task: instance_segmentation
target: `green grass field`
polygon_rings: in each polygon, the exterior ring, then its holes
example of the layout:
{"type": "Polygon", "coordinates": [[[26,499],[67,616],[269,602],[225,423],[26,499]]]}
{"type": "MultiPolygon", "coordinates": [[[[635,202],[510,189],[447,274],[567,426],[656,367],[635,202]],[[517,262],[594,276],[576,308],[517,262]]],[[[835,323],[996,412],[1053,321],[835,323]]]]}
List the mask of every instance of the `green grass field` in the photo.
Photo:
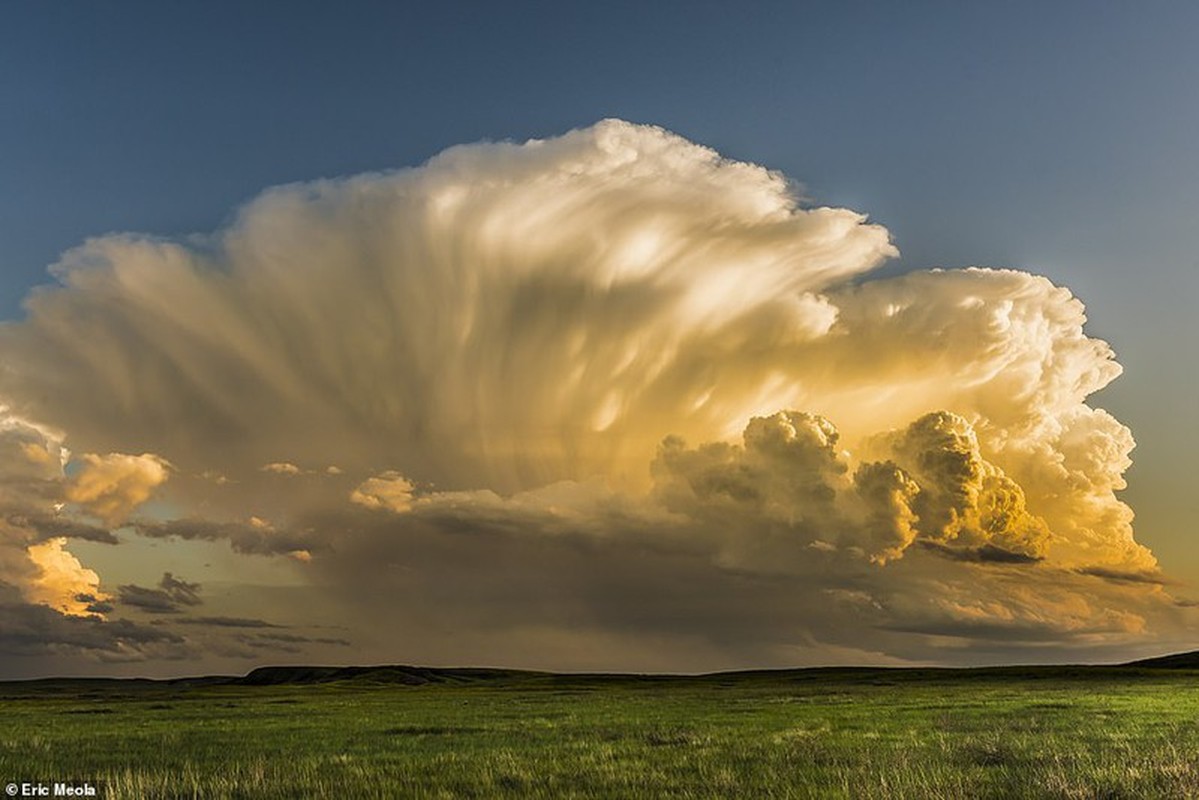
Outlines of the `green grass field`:
{"type": "Polygon", "coordinates": [[[861,670],[749,673],[691,678],[598,677],[446,671],[426,685],[405,686],[386,671],[333,682],[255,686],[69,681],[0,684],[0,783],[90,780],[104,798],[198,797],[676,798],[1050,798],[1199,797],[1199,671],[1038,668],[955,672],[861,670]]]}

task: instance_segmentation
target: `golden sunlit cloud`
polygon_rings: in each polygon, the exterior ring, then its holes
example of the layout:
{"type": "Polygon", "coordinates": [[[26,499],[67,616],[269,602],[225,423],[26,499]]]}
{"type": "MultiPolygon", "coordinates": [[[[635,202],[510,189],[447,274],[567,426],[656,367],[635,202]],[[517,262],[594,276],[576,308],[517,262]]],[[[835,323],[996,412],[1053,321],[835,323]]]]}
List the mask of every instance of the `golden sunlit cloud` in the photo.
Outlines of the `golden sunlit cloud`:
{"type": "Polygon", "coordinates": [[[41,603],[69,615],[83,615],[91,613],[89,606],[107,599],[99,590],[99,576],[92,570],[85,568],[71,553],[64,549],[66,542],[65,538],[54,538],[29,547],[27,551],[30,559],[39,571],[36,577],[23,589],[30,602],[41,603]]]}
{"type": "Polygon", "coordinates": [[[149,499],[156,487],[167,481],[170,473],[170,464],[162,458],[148,453],[136,456],[119,453],[110,453],[103,456],[89,453],[81,456],[82,467],[65,488],[64,496],[68,500],[78,504],[110,525],[120,525],[134,509],[149,499]]]}
{"type": "Polygon", "coordinates": [[[398,472],[388,471],[368,479],[351,492],[349,501],[370,508],[383,508],[397,513],[406,511],[411,508],[414,486],[398,472]]]}
{"type": "MultiPolygon", "coordinates": [[[[228,541],[238,554],[283,556],[386,657],[385,631],[405,642],[404,658],[554,666],[716,668],[827,659],[969,659],[1008,648],[1130,647],[1177,629],[1178,607],[1165,589],[1153,555],[1133,539],[1132,512],[1117,496],[1134,442],[1126,426],[1086,401],[1121,373],[1108,344],[1086,335],[1083,305],[1066,289],[1025,271],[973,268],[871,277],[895,250],[886,230],[853,211],[803,204],[781,174],[723,157],[662,129],[610,120],[553,139],[453,147],[419,168],[274,188],[249,202],[226,229],[181,243],[128,235],[99,237],[66,254],[53,270],[62,285],[30,295],[27,320],[0,328],[0,399],[23,418],[62,430],[85,456],[46,493],[118,526],[154,493],[181,511],[177,519],[129,520],[149,540],[228,541]],[[583,641],[620,641],[600,665],[574,661],[583,641]]],[[[29,436],[19,446],[31,468],[58,458],[29,436]]]]}

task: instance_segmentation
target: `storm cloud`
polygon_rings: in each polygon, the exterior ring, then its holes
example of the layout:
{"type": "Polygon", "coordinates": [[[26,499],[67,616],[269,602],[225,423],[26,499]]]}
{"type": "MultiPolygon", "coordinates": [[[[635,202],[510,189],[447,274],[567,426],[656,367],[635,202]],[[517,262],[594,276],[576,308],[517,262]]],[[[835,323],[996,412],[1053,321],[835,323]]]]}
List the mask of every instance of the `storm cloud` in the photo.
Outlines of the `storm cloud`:
{"type": "MultiPolygon", "coordinates": [[[[1110,347],[1086,333],[1084,307],[1067,289],[1028,272],[980,267],[871,276],[896,251],[886,230],[853,211],[810,205],[781,174],[726,158],[662,129],[611,120],[552,139],[453,147],[419,168],[279,187],[254,198],[219,232],[178,242],[124,234],[90,239],[52,267],[59,284],[31,294],[25,320],[0,326],[0,398],[14,422],[6,435],[29,469],[3,478],[0,495],[44,497],[43,509],[26,509],[19,547],[50,547],[38,563],[66,565],[70,595],[106,601],[103,577],[52,553],[46,515],[64,516],[60,534],[98,541],[119,525],[152,540],[226,541],[247,558],[289,557],[302,569],[312,597],[342,603],[379,653],[409,660],[581,667],[690,669],[855,661],[973,661],[1013,652],[1054,653],[1139,647],[1178,631],[1180,614],[1152,554],[1133,539],[1132,512],[1118,497],[1134,443],[1129,429],[1087,400],[1121,373],[1110,347]],[[158,496],[171,511],[145,509],[158,496]]],[[[344,639],[298,636],[258,644],[292,649],[344,639]]],[[[118,594],[123,605],[166,590],[126,585],[118,594]]]]}

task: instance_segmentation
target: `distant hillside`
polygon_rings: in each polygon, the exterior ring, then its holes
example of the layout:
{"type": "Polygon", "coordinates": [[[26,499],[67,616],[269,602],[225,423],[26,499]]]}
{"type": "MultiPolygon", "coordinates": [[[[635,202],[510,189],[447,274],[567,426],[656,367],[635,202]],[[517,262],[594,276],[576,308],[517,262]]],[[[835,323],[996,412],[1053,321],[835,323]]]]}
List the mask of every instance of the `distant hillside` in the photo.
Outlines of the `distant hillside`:
{"type": "Polygon", "coordinates": [[[475,668],[431,668],[408,666],[391,665],[387,666],[358,666],[336,667],[308,666],[272,666],[256,668],[245,676],[231,679],[226,682],[233,685],[262,686],[285,684],[311,684],[350,680],[387,684],[394,684],[415,686],[433,683],[453,683],[457,684],[511,678],[536,674],[514,670],[475,668]]]}
{"type": "Polygon", "coordinates": [[[599,684],[676,682],[725,683],[761,680],[820,680],[834,678],[845,681],[878,680],[966,679],[1005,676],[1016,678],[1102,678],[1110,673],[1160,669],[1199,670],[1199,650],[1110,665],[1033,665],[960,668],[830,667],[736,671],[698,675],[635,674],[629,673],[585,674],[555,673],[508,669],[466,668],[436,668],[396,665],[332,667],[324,666],[273,666],[256,668],[245,676],[224,679],[219,682],[235,685],[258,686],[329,683],[338,681],[417,686],[429,684],[465,684],[478,682],[599,684]]]}
{"type": "Polygon", "coordinates": [[[1199,669],[1199,650],[1162,656],[1131,662],[1123,666],[1154,669],[1199,669]]]}
{"type": "Polygon", "coordinates": [[[933,667],[817,667],[771,670],[754,670],[701,674],[566,673],[494,668],[449,668],[400,665],[346,666],[263,666],[241,676],[217,675],[157,679],[135,678],[73,678],[51,677],[28,680],[0,680],[6,691],[21,686],[30,689],[65,690],[145,687],[176,688],[215,686],[262,686],[309,685],[345,682],[356,685],[403,686],[490,684],[528,688],[640,686],[674,684],[706,685],[727,687],[749,683],[773,684],[782,681],[798,683],[833,681],[844,683],[916,683],[929,680],[948,681],[1006,679],[1106,680],[1115,674],[1133,676],[1159,670],[1199,670],[1199,650],[1116,664],[1026,665],[959,668],[933,667]]]}

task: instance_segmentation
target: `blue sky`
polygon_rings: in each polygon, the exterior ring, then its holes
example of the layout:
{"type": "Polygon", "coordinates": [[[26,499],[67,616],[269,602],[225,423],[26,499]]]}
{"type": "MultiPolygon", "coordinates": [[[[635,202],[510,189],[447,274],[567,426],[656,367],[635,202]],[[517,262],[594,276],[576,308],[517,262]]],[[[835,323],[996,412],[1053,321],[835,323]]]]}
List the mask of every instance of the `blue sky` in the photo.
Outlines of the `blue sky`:
{"type": "Polygon", "coordinates": [[[1199,396],[1193,361],[1199,328],[1193,308],[1199,290],[1199,50],[1199,5],[1185,2],[918,3],[624,3],[418,4],[382,3],[59,2],[6,4],[0,17],[0,319],[21,320],[23,299],[63,252],[92,237],[123,230],[173,238],[216,230],[266,186],[418,165],[453,144],[556,136],[610,117],[657,125],[732,157],[783,172],[816,203],[851,207],[887,227],[903,256],[882,269],[885,276],[925,267],[1009,266],[1041,274],[1070,289],[1088,305],[1089,333],[1112,342],[1126,374],[1090,402],[1110,409],[1138,438],[1126,499],[1137,513],[1138,540],[1153,548],[1166,570],[1189,584],[1199,580],[1191,530],[1199,504],[1190,482],[1199,434],[1192,418],[1199,396]]]}
{"type": "Polygon", "coordinates": [[[19,300],[63,249],[100,232],[135,230],[171,235],[211,229],[262,186],[419,163],[452,143],[552,135],[611,116],[661,125],[729,155],[762,163],[804,183],[814,198],[859,209],[889,226],[911,266],[972,263],[1028,265],[1059,275],[1089,299],[1097,273],[1123,289],[1120,272],[1177,265],[1196,203],[1194,137],[1199,115],[1193,89],[1197,60],[1191,38],[1199,13],[1192,4],[1053,3],[1049,4],[758,4],[751,12],[711,3],[462,5],[352,4],[72,3],[9,5],[0,50],[3,107],[0,228],[4,267],[0,311],[15,316],[19,300]]]}

